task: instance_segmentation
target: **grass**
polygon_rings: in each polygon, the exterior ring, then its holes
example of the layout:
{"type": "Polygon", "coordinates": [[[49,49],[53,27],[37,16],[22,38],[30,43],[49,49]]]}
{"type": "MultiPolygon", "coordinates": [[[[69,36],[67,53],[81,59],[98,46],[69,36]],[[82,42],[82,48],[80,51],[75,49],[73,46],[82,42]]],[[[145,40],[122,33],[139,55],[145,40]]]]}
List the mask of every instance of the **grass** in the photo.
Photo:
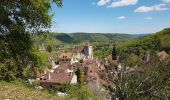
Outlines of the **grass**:
{"type": "Polygon", "coordinates": [[[64,98],[61,98],[53,94],[50,94],[48,91],[44,90],[43,91],[37,90],[33,88],[23,84],[24,83],[17,82],[13,83],[9,83],[2,81],[0,81],[0,100],[6,100],[4,99],[8,100],[6,99],[13,100],[64,100],[64,98]]]}

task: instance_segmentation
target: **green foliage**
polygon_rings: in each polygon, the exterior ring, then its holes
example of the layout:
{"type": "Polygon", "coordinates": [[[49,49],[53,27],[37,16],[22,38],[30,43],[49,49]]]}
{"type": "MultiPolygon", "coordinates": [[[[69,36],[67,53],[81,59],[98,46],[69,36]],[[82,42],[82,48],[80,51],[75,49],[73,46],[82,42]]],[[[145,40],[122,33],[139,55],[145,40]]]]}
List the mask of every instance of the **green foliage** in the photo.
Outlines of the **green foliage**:
{"type": "Polygon", "coordinates": [[[13,79],[20,78],[24,78],[29,69],[32,75],[33,74],[38,63],[36,55],[32,52],[31,47],[32,49],[32,42],[30,38],[30,33],[36,33],[39,31],[43,31],[40,29],[44,29],[50,27],[52,15],[48,13],[51,8],[51,4],[52,2],[56,2],[60,7],[62,1],[58,0],[52,0],[54,1],[48,0],[35,0],[37,1],[31,0],[4,0],[0,2],[0,13],[1,11],[0,18],[0,49],[0,75],[1,79],[8,81],[15,80],[13,79]]]}
{"type": "Polygon", "coordinates": [[[112,51],[112,60],[117,60],[117,53],[116,48],[116,44],[114,44],[112,51]]]}
{"type": "Polygon", "coordinates": [[[74,87],[71,89],[70,90],[68,93],[70,94],[70,98],[69,96],[70,100],[97,100],[97,98],[93,92],[92,89],[86,86],[84,86],[81,88],[78,87],[80,86],[75,86],[77,87],[74,87]]]}
{"type": "Polygon", "coordinates": [[[0,77],[2,77],[1,79],[9,81],[14,79],[18,77],[23,78],[24,78],[23,72],[26,67],[30,66],[29,69],[33,70],[37,62],[35,55],[31,52],[30,47],[31,49],[32,42],[30,41],[29,34],[23,34],[19,32],[18,33],[8,34],[10,35],[1,36],[3,39],[0,40],[0,45],[2,48],[0,52],[0,77]],[[5,41],[6,39],[6,43],[5,41]]]}
{"type": "MultiPolygon", "coordinates": [[[[138,38],[133,35],[121,34],[104,34],[88,33],[68,33],[70,34],[64,33],[50,33],[46,35],[47,41],[50,40],[49,37],[52,39],[56,39],[52,42],[56,41],[59,42],[55,44],[62,44],[60,43],[69,44],[78,44],[83,43],[89,41],[93,43],[97,42],[100,43],[109,43],[111,41],[115,40],[120,43],[123,43],[131,40],[136,38],[138,38]]],[[[36,38],[33,40],[37,41],[35,40],[40,40],[40,38],[36,38]]]]}
{"type": "MultiPolygon", "coordinates": [[[[114,83],[116,87],[116,90],[111,87],[111,91],[115,94],[113,94],[113,98],[118,98],[124,100],[128,99],[129,100],[136,100],[160,99],[167,99],[170,95],[169,87],[170,87],[169,83],[170,83],[169,79],[170,75],[170,62],[169,58],[164,61],[160,61],[155,52],[163,50],[168,51],[170,50],[169,43],[170,29],[165,29],[161,31],[156,33],[157,34],[152,34],[138,40],[128,42],[128,43],[121,45],[119,45],[118,50],[121,57],[121,61],[123,66],[123,68],[118,74],[116,79],[114,75],[111,77],[112,83],[114,83]],[[152,60],[145,64],[141,58],[143,57],[145,51],[146,51],[149,50],[151,54],[151,59],[152,60]],[[139,71],[132,72],[128,72],[126,69],[127,66],[136,66],[134,65],[139,65],[135,68],[139,68],[140,70],[140,65],[143,70],[143,72],[137,72],[139,71]],[[139,55],[135,54],[131,48],[137,48],[139,51],[139,55]]],[[[111,76],[113,75],[108,75],[111,76]]]]}
{"type": "Polygon", "coordinates": [[[64,43],[69,44],[76,43],[76,42],[69,34],[61,33],[58,33],[54,34],[54,37],[58,40],[64,43]]]}
{"type": "Polygon", "coordinates": [[[52,48],[49,44],[46,49],[48,52],[52,52],[52,48]]]}
{"type": "Polygon", "coordinates": [[[98,44],[94,44],[93,48],[94,54],[95,56],[102,59],[106,57],[112,53],[112,47],[110,45],[101,43],[96,43],[98,44]]]}
{"type": "Polygon", "coordinates": [[[34,34],[31,36],[32,40],[34,43],[34,44],[38,44],[39,46],[43,41],[45,44],[46,45],[51,45],[52,47],[56,47],[55,46],[63,43],[58,39],[55,38],[55,33],[43,32],[45,33],[34,34]]]}
{"type": "Polygon", "coordinates": [[[73,39],[74,40],[79,43],[81,43],[87,41],[94,42],[105,43],[109,43],[111,41],[116,41],[120,43],[123,43],[131,40],[137,38],[133,35],[121,34],[112,33],[114,34],[109,33],[111,34],[107,33],[103,34],[99,33],[71,33],[73,34],[69,34],[73,39]]]}
{"type": "Polygon", "coordinates": [[[52,89],[54,93],[57,91],[58,91],[68,94],[68,96],[66,98],[69,100],[97,100],[97,98],[94,93],[92,89],[86,86],[82,86],[81,89],[79,85],[63,84],[65,85],[56,86],[52,88],[54,89],[52,89]]]}
{"type": "Polygon", "coordinates": [[[153,99],[153,100],[157,99],[161,99],[165,100],[168,99],[170,91],[169,92],[169,87],[170,67],[170,59],[168,59],[164,61],[161,62],[156,55],[153,54],[152,60],[148,63],[147,64],[145,63],[141,64],[143,71],[144,72],[139,72],[137,71],[133,72],[129,72],[127,71],[125,66],[123,66],[123,70],[118,73],[118,78],[114,79],[113,79],[112,83],[114,83],[116,87],[116,89],[111,88],[114,94],[113,93],[113,98],[118,98],[122,100],[134,100],[153,99]]]}
{"type": "Polygon", "coordinates": [[[141,59],[142,57],[136,55],[132,53],[133,54],[127,54],[125,53],[120,56],[122,56],[121,59],[121,63],[125,64],[125,66],[131,67],[135,67],[137,64],[139,66],[145,62],[141,59]]]}
{"type": "Polygon", "coordinates": [[[170,39],[169,41],[170,37],[170,32],[169,30],[169,34],[165,34],[160,36],[159,39],[160,46],[160,50],[164,50],[168,52],[169,50],[170,52],[170,39]]]}
{"type": "Polygon", "coordinates": [[[34,51],[34,53],[36,56],[38,60],[38,61],[37,65],[36,70],[43,71],[47,69],[47,68],[51,68],[51,61],[50,63],[49,58],[50,54],[47,52],[34,51]]]}
{"type": "Polygon", "coordinates": [[[76,72],[77,78],[77,80],[79,84],[80,88],[81,88],[84,83],[84,73],[79,67],[76,72]]]}
{"type": "Polygon", "coordinates": [[[131,52],[129,48],[134,47],[136,47],[141,50],[139,51],[143,53],[143,51],[150,50],[155,50],[153,51],[158,50],[158,51],[160,50],[164,50],[168,52],[170,49],[170,45],[169,47],[170,41],[169,39],[170,35],[170,28],[166,28],[168,29],[165,29],[161,31],[154,34],[152,34],[138,40],[131,41],[125,44],[121,45],[118,46],[119,50],[122,51],[126,51],[127,53],[131,52]]]}

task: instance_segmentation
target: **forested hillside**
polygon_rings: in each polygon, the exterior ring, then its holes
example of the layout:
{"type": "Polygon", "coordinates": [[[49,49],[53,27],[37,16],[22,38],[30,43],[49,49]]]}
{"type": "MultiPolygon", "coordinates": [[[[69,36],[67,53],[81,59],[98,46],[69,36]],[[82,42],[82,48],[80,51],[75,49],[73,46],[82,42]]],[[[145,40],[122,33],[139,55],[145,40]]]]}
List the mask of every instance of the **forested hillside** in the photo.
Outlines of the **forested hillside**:
{"type": "Polygon", "coordinates": [[[77,43],[86,41],[95,42],[101,42],[108,43],[112,41],[116,41],[120,43],[129,41],[133,39],[138,38],[134,35],[127,34],[115,33],[71,33],[73,34],[69,34],[77,43]]]}
{"type": "Polygon", "coordinates": [[[158,50],[159,51],[164,50],[168,52],[170,49],[170,28],[167,28],[163,30],[154,34],[149,34],[151,35],[146,36],[143,38],[137,40],[131,41],[123,45],[121,45],[120,44],[119,49],[127,51],[130,49],[128,48],[135,47],[136,47],[141,50],[156,50],[154,51],[158,50]]]}

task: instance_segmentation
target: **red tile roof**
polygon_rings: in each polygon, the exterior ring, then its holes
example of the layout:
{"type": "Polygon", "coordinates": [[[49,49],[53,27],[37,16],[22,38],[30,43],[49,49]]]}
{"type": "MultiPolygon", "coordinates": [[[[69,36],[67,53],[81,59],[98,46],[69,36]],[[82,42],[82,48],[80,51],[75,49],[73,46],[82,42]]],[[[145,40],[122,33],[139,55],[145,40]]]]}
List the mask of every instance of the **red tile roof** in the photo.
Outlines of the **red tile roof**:
{"type": "MultiPolygon", "coordinates": [[[[70,73],[62,73],[52,72],[54,73],[50,73],[50,75],[51,79],[49,80],[43,80],[40,82],[46,83],[44,82],[51,83],[49,82],[59,84],[70,83],[72,78],[73,78],[73,74],[72,77],[70,73]]],[[[49,73],[45,76],[48,77],[49,73]]]]}
{"type": "Polygon", "coordinates": [[[45,75],[46,79],[47,80],[41,80],[41,82],[43,85],[58,84],[70,83],[73,77],[73,75],[69,72],[67,72],[68,68],[70,71],[72,68],[73,67],[69,64],[63,64],[58,67],[59,68],[54,69],[54,72],[50,72],[45,75]],[[50,80],[49,78],[50,75],[50,80]]]}

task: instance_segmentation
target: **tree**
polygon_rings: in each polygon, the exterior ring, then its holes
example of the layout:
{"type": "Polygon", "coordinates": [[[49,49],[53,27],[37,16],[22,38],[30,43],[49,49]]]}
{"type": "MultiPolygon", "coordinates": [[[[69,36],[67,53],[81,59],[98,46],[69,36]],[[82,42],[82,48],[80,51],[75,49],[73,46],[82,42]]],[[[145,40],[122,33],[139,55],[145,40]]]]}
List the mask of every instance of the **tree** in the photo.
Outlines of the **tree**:
{"type": "Polygon", "coordinates": [[[22,73],[25,68],[28,68],[34,72],[35,71],[35,67],[38,63],[36,55],[33,54],[31,49],[32,47],[32,42],[30,38],[30,33],[37,33],[40,31],[45,31],[42,29],[49,28],[51,24],[51,22],[52,14],[49,14],[49,10],[51,9],[51,3],[55,2],[58,6],[62,6],[62,4],[61,0],[10,0],[1,0],[0,3],[0,54],[0,75],[1,79],[6,80],[8,81],[13,80],[16,78],[24,78],[22,73]]]}
{"type": "Polygon", "coordinates": [[[80,87],[83,85],[84,81],[84,73],[79,67],[76,72],[77,77],[77,81],[78,81],[80,87]]]}
{"type": "Polygon", "coordinates": [[[112,60],[117,60],[116,49],[116,44],[114,42],[112,52],[112,60]]]}
{"type": "Polygon", "coordinates": [[[142,68],[143,68],[143,72],[141,73],[137,72],[139,71],[137,70],[134,72],[129,72],[126,68],[126,66],[123,67],[122,70],[117,73],[118,74],[117,76],[119,77],[115,78],[113,77],[109,79],[112,85],[113,83],[115,87],[110,87],[111,90],[113,94],[112,94],[114,99],[117,98],[119,98],[119,100],[132,100],[141,99],[141,100],[145,99],[149,100],[162,99],[168,99],[169,93],[170,93],[169,89],[170,85],[169,86],[170,80],[169,81],[170,73],[170,59],[166,59],[168,60],[162,62],[155,56],[156,57],[152,57],[152,61],[149,62],[151,63],[144,64],[142,68]]]}
{"type": "Polygon", "coordinates": [[[48,48],[46,48],[48,52],[52,52],[52,48],[49,44],[47,47],[48,48]]]}

